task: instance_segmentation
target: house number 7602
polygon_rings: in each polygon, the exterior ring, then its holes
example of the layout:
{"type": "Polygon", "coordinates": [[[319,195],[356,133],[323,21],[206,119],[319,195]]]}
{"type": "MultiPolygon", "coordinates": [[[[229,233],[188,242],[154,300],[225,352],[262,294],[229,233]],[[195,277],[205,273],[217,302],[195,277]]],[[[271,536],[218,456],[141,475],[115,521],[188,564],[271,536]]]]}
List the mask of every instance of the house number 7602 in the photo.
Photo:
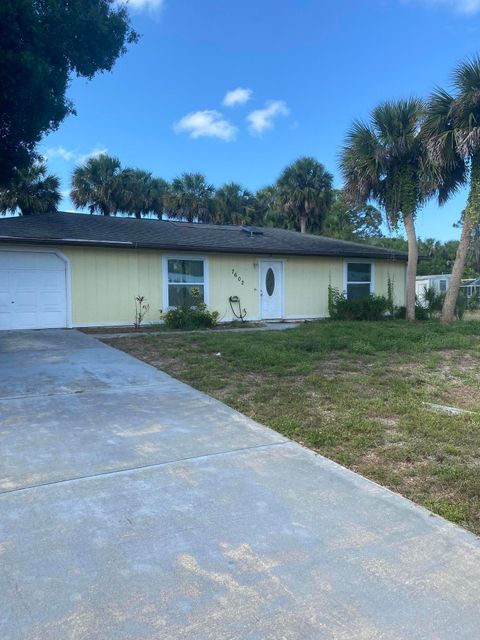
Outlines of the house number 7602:
{"type": "Polygon", "coordinates": [[[232,276],[233,274],[234,278],[238,280],[242,286],[245,284],[243,279],[242,278],[236,271],[233,267],[232,270],[232,276]]]}

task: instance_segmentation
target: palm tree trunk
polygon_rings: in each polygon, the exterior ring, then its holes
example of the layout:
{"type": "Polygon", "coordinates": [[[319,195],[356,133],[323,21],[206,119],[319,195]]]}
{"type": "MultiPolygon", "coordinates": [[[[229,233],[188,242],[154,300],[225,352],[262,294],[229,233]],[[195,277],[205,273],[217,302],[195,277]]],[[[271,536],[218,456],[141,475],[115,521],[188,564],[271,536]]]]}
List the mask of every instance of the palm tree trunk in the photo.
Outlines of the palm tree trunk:
{"type": "Polygon", "coordinates": [[[404,224],[406,231],[408,243],[408,257],[406,283],[406,319],[409,321],[415,321],[415,310],[416,302],[415,297],[416,279],[418,256],[418,251],[413,212],[404,216],[404,224]]]}
{"type": "Polygon", "coordinates": [[[480,219],[480,155],[476,154],[471,158],[470,190],[466,208],[464,214],[464,219],[461,237],[457,251],[449,287],[447,291],[443,306],[441,317],[442,324],[450,324],[454,322],[455,318],[455,309],[458,297],[468,251],[473,231],[475,225],[480,219]]]}
{"type": "Polygon", "coordinates": [[[461,282],[474,225],[474,220],[467,214],[468,208],[465,212],[461,237],[457,251],[449,286],[445,298],[441,315],[441,322],[444,324],[450,324],[454,322],[455,318],[455,309],[459,293],[461,282]]]}
{"type": "Polygon", "coordinates": [[[300,232],[302,233],[306,233],[306,217],[304,216],[300,216],[300,232]]]}

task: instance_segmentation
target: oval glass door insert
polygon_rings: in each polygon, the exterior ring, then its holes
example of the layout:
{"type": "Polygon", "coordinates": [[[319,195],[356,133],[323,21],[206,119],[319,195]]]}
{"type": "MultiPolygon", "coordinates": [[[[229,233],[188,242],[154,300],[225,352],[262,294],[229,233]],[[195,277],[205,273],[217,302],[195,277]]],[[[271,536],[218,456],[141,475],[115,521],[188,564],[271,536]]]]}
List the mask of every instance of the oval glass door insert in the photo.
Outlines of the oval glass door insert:
{"type": "Polygon", "coordinates": [[[275,286],[275,277],[272,268],[268,268],[266,275],[266,290],[269,296],[272,296],[275,286]]]}

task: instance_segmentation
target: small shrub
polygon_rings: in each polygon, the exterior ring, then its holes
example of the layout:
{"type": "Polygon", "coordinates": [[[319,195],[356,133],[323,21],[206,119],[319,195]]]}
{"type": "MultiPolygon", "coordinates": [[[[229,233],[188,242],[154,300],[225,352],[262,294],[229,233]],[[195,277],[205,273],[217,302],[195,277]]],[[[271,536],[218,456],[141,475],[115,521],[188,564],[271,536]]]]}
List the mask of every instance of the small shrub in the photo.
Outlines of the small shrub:
{"type": "Polygon", "coordinates": [[[462,291],[460,291],[456,302],[455,310],[455,314],[458,320],[462,320],[466,311],[468,307],[468,301],[466,297],[462,291]]]}
{"type": "MultiPolygon", "coordinates": [[[[430,319],[429,313],[427,309],[421,305],[417,304],[415,308],[415,316],[416,320],[421,321],[426,321],[430,319]]],[[[400,306],[395,308],[394,318],[405,320],[406,316],[406,306],[400,306]]]]}
{"type": "Polygon", "coordinates": [[[477,292],[472,294],[472,296],[468,299],[467,308],[470,311],[475,311],[479,309],[480,309],[480,292],[477,292]]]}
{"type": "Polygon", "coordinates": [[[432,287],[428,288],[424,286],[424,293],[423,297],[425,304],[425,308],[427,311],[429,318],[431,319],[439,315],[442,309],[445,297],[445,293],[438,292],[432,287]]]}
{"type": "Polygon", "coordinates": [[[145,296],[139,295],[134,297],[135,309],[134,328],[139,329],[144,319],[150,308],[150,305],[146,301],[145,296]]]}
{"type": "Polygon", "coordinates": [[[345,294],[329,286],[329,305],[330,317],[335,320],[359,320],[378,321],[384,319],[389,307],[388,300],[384,297],[371,294],[367,297],[356,299],[348,299],[345,294]]]}
{"type": "Polygon", "coordinates": [[[210,328],[214,326],[218,323],[219,313],[215,311],[211,312],[208,309],[206,304],[202,301],[198,288],[192,288],[191,295],[193,299],[193,305],[185,304],[161,314],[161,318],[167,328],[181,330],[190,330],[206,328],[210,328]]]}

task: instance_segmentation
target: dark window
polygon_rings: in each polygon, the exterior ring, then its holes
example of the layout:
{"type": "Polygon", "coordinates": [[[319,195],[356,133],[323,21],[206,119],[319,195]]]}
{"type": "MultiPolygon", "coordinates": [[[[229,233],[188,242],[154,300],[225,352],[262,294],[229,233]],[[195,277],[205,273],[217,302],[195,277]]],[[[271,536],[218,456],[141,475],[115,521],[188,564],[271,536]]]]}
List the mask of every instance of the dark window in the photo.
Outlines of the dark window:
{"type": "Polygon", "coordinates": [[[266,287],[267,293],[270,297],[273,294],[275,286],[275,277],[272,268],[267,269],[266,280],[266,287]]]}
{"type": "Polygon", "coordinates": [[[193,299],[191,293],[195,287],[200,293],[202,301],[204,301],[204,264],[203,260],[190,260],[168,259],[168,307],[177,307],[183,305],[193,305],[193,299]]]}
{"type": "Polygon", "coordinates": [[[357,299],[366,297],[371,294],[372,278],[372,265],[369,263],[347,263],[347,295],[348,299],[357,299]]]}

